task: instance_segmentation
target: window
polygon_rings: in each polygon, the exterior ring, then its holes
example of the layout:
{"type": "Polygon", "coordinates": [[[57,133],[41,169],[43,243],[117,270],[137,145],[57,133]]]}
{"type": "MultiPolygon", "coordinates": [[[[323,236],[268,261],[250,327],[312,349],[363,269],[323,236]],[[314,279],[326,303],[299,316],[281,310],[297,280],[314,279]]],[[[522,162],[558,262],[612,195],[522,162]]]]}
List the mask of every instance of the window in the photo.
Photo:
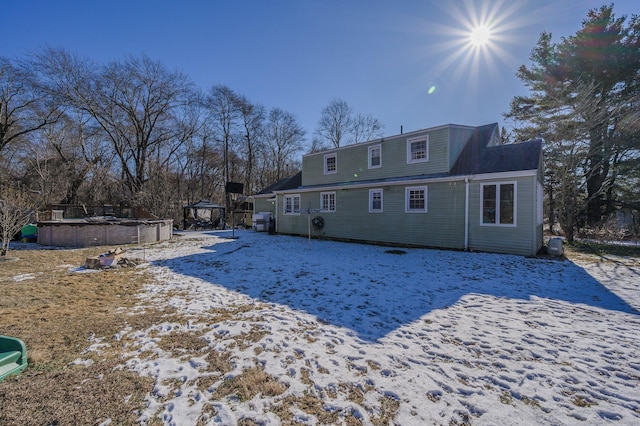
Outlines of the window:
{"type": "Polygon", "coordinates": [[[369,189],[369,213],[377,213],[383,211],[383,189],[369,189]]]}
{"type": "Polygon", "coordinates": [[[375,145],[368,148],[368,155],[369,159],[368,164],[368,168],[377,168],[381,167],[381,145],[375,145]]]}
{"type": "Polygon", "coordinates": [[[300,214],[300,195],[285,195],[284,198],[284,214],[300,214]]]}
{"type": "Polygon", "coordinates": [[[516,182],[507,182],[509,183],[491,184],[482,184],[481,189],[481,199],[482,213],[481,224],[486,225],[510,225],[512,226],[516,224],[515,210],[516,190],[516,182]]]}
{"type": "Polygon", "coordinates": [[[336,212],[336,192],[322,192],[320,195],[320,207],[321,211],[328,212],[336,212]]]}
{"type": "Polygon", "coordinates": [[[334,152],[333,154],[328,154],[324,156],[324,173],[327,174],[333,174],[337,172],[337,156],[334,152]]]}
{"type": "Polygon", "coordinates": [[[407,212],[427,212],[427,187],[423,186],[424,187],[407,187],[405,190],[405,197],[406,201],[405,210],[407,212]]]}
{"type": "Polygon", "coordinates": [[[428,138],[426,135],[425,137],[415,138],[407,140],[407,163],[412,163],[423,162],[428,161],[428,138]]]}

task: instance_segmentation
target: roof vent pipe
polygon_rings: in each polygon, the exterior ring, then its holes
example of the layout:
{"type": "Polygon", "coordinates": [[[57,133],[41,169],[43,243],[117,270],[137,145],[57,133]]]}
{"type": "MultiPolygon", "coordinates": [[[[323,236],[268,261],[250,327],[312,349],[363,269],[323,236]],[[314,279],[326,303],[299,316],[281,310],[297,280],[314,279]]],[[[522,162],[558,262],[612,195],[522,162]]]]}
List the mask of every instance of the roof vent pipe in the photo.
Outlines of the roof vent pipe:
{"type": "Polygon", "coordinates": [[[400,129],[400,133],[402,136],[403,132],[403,127],[401,124],[400,129]]]}

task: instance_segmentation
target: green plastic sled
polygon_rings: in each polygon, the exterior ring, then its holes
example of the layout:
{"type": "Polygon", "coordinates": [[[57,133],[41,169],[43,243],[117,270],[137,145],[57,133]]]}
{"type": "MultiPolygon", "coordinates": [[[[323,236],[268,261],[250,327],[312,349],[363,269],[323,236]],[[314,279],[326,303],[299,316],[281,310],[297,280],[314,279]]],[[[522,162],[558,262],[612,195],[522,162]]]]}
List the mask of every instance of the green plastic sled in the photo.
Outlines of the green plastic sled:
{"type": "Polygon", "coordinates": [[[23,341],[17,338],[6,336],[0,336],[0,381],[13,374],[18,374],[27,368],[27,360],[26,347],[23,341]]]}

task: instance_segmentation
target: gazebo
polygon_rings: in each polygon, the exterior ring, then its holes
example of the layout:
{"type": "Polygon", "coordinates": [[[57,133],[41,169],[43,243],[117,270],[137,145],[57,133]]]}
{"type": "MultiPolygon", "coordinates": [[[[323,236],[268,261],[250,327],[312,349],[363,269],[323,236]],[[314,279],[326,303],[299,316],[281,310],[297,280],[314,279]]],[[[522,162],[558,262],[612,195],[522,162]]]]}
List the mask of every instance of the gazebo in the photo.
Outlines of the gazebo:
{"type": "Polygon", "coordinates": [[[225,207],[203,199],[194,204],[185,206],[183,208],[183,230],[212,229],[225,229],[225,207]]]}

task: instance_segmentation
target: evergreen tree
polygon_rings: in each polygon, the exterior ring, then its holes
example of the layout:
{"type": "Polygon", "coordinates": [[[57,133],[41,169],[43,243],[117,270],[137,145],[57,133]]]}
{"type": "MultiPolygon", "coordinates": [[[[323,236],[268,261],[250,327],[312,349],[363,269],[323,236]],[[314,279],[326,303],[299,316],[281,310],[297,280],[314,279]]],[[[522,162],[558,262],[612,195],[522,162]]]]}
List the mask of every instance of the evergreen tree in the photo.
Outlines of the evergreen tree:
{"type": "Polygon", "coordinates": [[[552,205],[560,214],[560,222],[567,235],[572,238],[576,220],[583,216],[587,225],[595,226],[601,223],[603,218],[614,210],[620,196],[628,189],[627,176],[622,174],[638,161],[640,155],[638,101],[640,94],[640,22],[638,16],[616,18],[611,5],[589,11],[581,29],[574,35],[553,44],[551,34],[543,32],[530,57],[532,63],[529,67],[522,65],[516,74],[530,91],[530,95],[515,97],[511,103],[511,110],[504,116],[515,121],[514,136],[519,140],[539,136],[545,138],[546,176],[545,186],[552,205]]]}

